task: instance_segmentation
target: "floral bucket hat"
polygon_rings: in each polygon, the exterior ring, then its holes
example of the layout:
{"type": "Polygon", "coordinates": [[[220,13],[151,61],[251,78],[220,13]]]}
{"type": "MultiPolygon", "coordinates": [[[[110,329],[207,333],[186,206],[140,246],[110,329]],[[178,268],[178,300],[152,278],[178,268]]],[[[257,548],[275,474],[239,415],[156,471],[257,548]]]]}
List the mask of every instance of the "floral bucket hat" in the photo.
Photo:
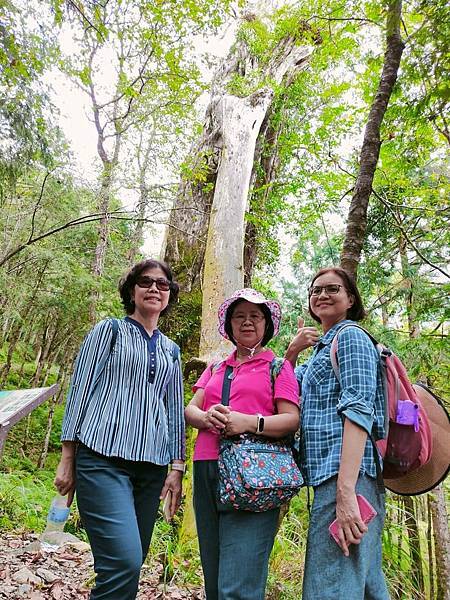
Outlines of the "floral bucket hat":
{"type": "Polygon", "coordinates": [[[240,299],[256,304],[265,304],[270,312],[274,330],[273,336],[278,335],[281,318],[281,308],[279,303],[275,301],[266,299],[263,294],[251,288],[245,288],[236,291],[227,299],[223,302],[219,308],[218,313],[219,324],[218,328],[219,332],[225,339],[229,339],[229,337],[225,330],[225,323],[228,309],[233,303],[240,299]]]}

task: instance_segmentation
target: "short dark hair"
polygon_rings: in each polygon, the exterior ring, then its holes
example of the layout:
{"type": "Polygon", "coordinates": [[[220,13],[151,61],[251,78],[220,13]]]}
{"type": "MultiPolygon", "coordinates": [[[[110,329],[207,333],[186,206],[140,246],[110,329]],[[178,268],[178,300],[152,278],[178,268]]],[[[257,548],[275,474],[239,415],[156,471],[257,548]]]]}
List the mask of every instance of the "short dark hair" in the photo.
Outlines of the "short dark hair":
{"type": "MultiPolygon", "coordinates": [[[[271,340],[274,334],[274,327],[270,310],[266,304],[253,303],[261,309],[264,315],[265,321],[265,331],[264,336],[260,345],[264,346],[271,340]]],[[[245,301],[245,298],[238,298],[237,300],[230,304],[226,312],[224,328],[231,342],[236,346],[236,343],[232,333],[231,319],[235,309],[239,304],[245,301]]]]}
{"type": "Polygon", "coordinates": [[[135,305],[131,295],[137,280],[144,271],[148,269],[158,268],[162,270],[165,274],[170,283],[170,290],[169,301],[167,307],[161,311],[161,315],[165,314],[169,309],[170,305],[176,302],[178,298],[179,286],[173,279],[172,271],[166,263],[155,259],[146,259],[134,265],[121,279],[118,287],[122,302],[128,316],[134,312],[135,305]]]}
{"type": "MultiPolygon", "coordinates": [[[[340,267],[321,268],[314,276],[311,281],[310,288],[313,285],[315,280],[322,275],[333,272],[340,277],[343,282],[348,293],[353,296],[354,301],[352,306],[347,311],[347,318],[356,321],[362,320],[366,315],[361,296],[357,287],[356,282],[352,275],[340,267]]],[[[320,323],[321,321],[319,317],[312,311],[310,300],[311,296],[308,297],[309,312],[313,319],[320,323]]]]}

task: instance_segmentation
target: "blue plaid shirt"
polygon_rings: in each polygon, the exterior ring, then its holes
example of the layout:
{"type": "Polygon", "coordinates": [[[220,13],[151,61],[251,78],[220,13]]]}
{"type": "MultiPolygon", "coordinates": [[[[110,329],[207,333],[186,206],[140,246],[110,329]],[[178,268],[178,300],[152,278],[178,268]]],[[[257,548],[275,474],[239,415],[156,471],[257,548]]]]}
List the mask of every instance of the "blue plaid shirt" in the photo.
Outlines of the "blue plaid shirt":
{"type": "MultiPolygon", "coordinates": [[[[333,326],[319,341],[311,358],[295,370],[301,392],[301,431],[300,448],[305,480],[308,485],[316,486],[338,473],[341,453],[344,416],[360,426],[377,439],[384,437],[384,403],[383,386],[379,369],[378,353],[369,337],[360,329],[351,327],[345,329],[339,337],[338,350],[337,354],[341,384],[337,379],[332,368],[330,356],[331,343],[335,335],[344,325],[354,323],[349,320],[344,320],[333,326]]],[[[360,471],[376,478],[376,471],[372,443],[368,437],[360,471]]]]}

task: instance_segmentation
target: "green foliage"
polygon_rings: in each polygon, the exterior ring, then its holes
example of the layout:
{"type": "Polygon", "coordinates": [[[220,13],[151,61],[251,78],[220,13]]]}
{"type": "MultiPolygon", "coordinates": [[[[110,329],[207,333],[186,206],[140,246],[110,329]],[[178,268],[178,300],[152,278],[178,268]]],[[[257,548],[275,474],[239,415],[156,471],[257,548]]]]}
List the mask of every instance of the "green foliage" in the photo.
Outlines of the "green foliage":
{"type": "Polygon", "coordinates": [[[176,305],[172,306],[169,313],[161,318],[160,327],[164,333],[180,345],[182,352],[187,356],[195,355],[199,344],[201,314],[202,306],[202,296],[200,290],[196,290],[189,293],[181,293],[179,297],[179,301],[176,305]]]}

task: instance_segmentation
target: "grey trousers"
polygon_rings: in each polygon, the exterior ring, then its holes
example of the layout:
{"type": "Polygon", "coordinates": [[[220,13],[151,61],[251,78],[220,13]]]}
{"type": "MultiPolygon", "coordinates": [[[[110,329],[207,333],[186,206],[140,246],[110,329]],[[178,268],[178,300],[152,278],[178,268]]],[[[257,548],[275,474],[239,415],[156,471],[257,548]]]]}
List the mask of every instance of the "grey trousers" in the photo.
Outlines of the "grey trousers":
{"type": "Polygon", "coordinates": [[[202,566],[205,580],[206,600],[264,600],[269,559],[277,529],[279,509],[258,513],[224,508],[217,501],[218,470],[216,460],[194,461],[194,505],[202,566]]]}

